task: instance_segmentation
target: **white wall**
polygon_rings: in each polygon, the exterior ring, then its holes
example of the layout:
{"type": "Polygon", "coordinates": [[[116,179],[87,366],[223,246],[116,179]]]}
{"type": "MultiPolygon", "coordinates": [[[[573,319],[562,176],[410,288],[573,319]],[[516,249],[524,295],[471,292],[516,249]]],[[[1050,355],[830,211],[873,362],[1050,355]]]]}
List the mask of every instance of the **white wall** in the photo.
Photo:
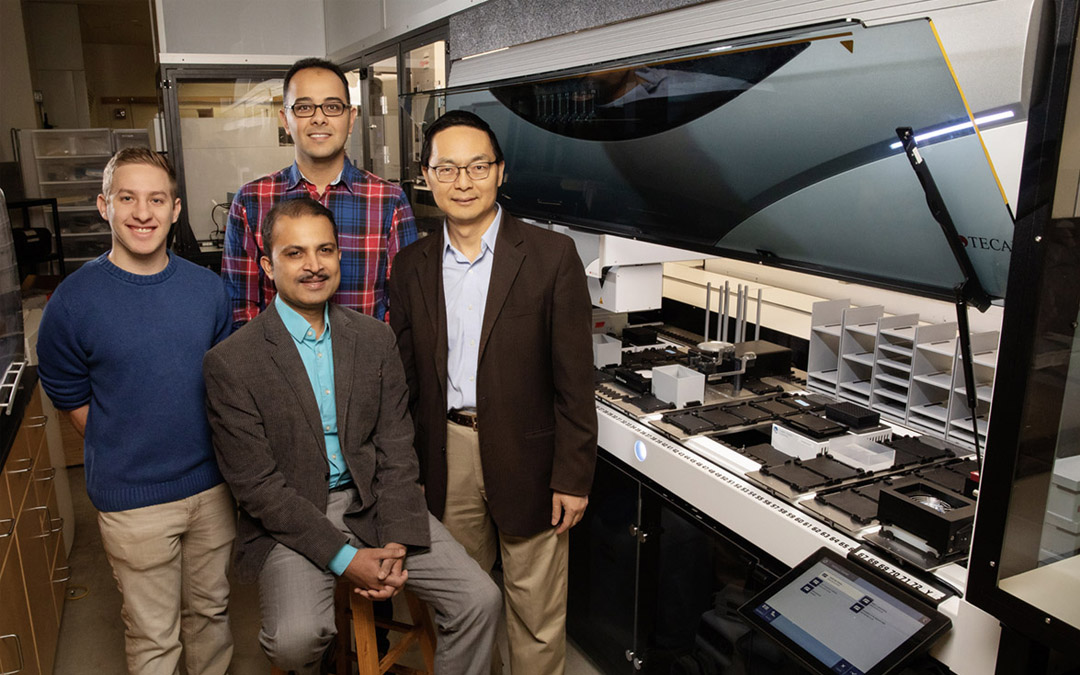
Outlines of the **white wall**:
{"type": "Polygon", "coordinates": [[[325,49],[328,58],[339,61],[349,59],[372,47],[388,42],[397,37],[446,18],[455,13],[483,3],[488,0],[324,0],[326,34],[325,49]]]}
{"type": "Polygon", "coordinates": [[[157,15],[159,57],[162,63],[235,63],[288,64],[303,56],[324,56],[325,50],[324,12],[323,0],[174,0],[155,0],[157,15]]]}
{"type": "Polygon", "coordinates": [[[37,128],[37,118],[32,96],[31,72],[28,57],[21,3],[0,0],[0,93],[0,162],[14,161],[14,154],[10,140],[10,129],[37,128]]]}

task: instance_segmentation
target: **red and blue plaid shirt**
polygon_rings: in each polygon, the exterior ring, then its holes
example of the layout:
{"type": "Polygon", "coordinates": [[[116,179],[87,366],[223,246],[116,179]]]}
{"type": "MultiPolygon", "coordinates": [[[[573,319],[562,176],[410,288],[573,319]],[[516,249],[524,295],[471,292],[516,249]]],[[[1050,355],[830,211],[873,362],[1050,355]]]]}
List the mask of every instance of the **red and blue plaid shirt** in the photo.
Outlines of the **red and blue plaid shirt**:
{"type": "Polygon", "coordinates": [[[225,234],[222,274],[230,299],[234,329],[254,318],[274,298],[276,291],[273,283],[262,270],[258,260],[263,254],[261,230],[262,218],[279,200],[310,196],[334,212],[337,227],[339,247],[342,251],[340,288],[333,298],[334,302],[384,320],[388,307],[387,283],[393,258],[403,248],[417,239],[417,232],[411,208],[402,190],[397,186],[357,168],[346,157],[341,177],[320,196],[315,186],[303,177],[296,164],[244,185],[234,197],[225,234]]]}

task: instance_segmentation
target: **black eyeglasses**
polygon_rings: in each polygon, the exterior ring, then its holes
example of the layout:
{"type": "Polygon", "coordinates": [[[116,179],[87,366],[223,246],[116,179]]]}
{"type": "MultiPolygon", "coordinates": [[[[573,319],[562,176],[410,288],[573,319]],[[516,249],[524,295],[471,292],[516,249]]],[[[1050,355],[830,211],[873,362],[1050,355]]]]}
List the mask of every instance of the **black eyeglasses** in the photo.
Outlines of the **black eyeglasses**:
{"type": "Polygon", "coordinates": [[[428,167],[431,172],[434,173],[436,180],[441,183],[450,183],[456,181],[462,170],[465,170],[470,179],[477,180],[482,180],[487,178],[490,173],[491,166],[497,163],[497,161],[483,161],[472,163],[466,166],[459,166],[451,164],[447,164],[428,167]]]}
{"type": "Polygon", "coordinates": [[[321,109],[324,115],[328,117],[335,117],[343,115],[348,106],[344,103],[340,101],[326,101],[321,104],[308,103],[306,102],[293,104],[292,106],[287,106],[297,118],[306,118],[314,116],[316,109],[321,109]]]}

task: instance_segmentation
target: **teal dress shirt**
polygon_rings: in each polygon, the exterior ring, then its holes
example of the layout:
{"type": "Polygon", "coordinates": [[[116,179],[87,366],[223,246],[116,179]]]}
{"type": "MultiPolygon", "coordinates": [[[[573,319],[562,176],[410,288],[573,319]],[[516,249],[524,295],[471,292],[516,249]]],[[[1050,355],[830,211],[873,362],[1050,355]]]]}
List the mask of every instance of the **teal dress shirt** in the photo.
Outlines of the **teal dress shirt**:
{"type": "MultiPolygon", "coordinates": [[[[279,294],[275,299],[275,305],[286,328],[293,339],[314,392],[321,419],[330,476],[329,485],[331,489],[345,486],[352,481],[342,454],[338,435],[331,328],[329,321],[328,308],[324,308],[324,330],[318,337],[309,322],[284,302],[279,294]]],[[[355,547],[346,544],[330,562],[330,570],[340,577],[357,551],[355,547]]]]}

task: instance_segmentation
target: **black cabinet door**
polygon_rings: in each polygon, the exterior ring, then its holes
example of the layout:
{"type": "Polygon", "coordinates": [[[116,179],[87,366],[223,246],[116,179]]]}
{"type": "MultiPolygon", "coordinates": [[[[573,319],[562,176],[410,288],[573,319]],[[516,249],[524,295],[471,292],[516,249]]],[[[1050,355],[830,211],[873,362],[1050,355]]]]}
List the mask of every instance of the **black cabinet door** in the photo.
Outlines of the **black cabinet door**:
{"type": "Polygon", "coordinates": [[[641,515],[644,537],[639,553],[638,619],[634,652],[641,660],[641,672],[656,675],[781,674],[785,675],[805,672],[773,643],[750,629],[737,613],[737,608],[777,577],[762,566],[760,559],[745,547],[724,536],[717,529],[650,487],[641,486],[641,515]]]}
{"type": "Polygon", "coordinates": [[[605,673],[624,673],[635,672],[625,653],[633,648],[634,637],[638,542],[631,530],[639,521],[639,497],[640,483],[601,455],[598,461],[589,507],[583,520],[571,531],[568,612],[568,631],[570,636],[605,673]]]}

